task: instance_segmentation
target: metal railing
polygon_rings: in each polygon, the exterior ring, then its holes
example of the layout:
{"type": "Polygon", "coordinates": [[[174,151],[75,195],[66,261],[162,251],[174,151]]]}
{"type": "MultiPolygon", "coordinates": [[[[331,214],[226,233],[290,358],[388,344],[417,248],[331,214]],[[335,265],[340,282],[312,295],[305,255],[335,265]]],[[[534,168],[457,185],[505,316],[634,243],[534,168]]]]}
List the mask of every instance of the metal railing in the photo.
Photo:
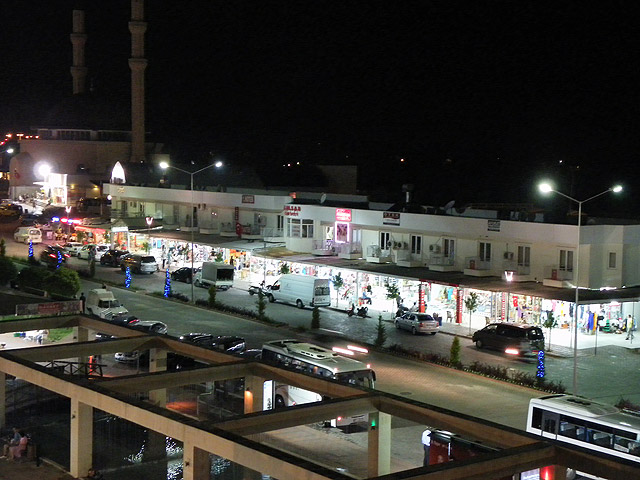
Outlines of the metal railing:
{"type": "Polygon", "coordinates": [[[450,266],[455,266],[455,257],[444,256],[443,254],[430,254],[429,265],[450,266]]]}
{"type": "Polygon", "coordinates": [[[465,266],[464,268],[472,270],[491,270],[491,261],[482,260],[477,255],[472,257],[465,257],[465,266]]]}

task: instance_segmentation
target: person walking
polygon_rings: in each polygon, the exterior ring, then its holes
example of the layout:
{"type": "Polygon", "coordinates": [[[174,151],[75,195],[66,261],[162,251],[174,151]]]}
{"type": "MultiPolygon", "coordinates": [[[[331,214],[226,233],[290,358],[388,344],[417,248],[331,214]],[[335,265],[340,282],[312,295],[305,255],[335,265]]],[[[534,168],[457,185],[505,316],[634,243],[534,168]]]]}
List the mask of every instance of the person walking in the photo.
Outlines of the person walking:
{"type": "Polygon", "coordinates": [[[81,300],[81,305],[82,313],[85,313],[85,306],[86,298],[84,292],[82,292],[79,298],[80,302],[81,300]]]}
{"type": "Polygon", "coordinates": [[[431,439],[430,437],[431,433],[432,433],[430,429],[425,429],[422,435],[421,441],[423,446],[424,453],[423,462],[423,466],[429,466],[430,448],[431,439]]]}
{"type": "Polygon", "coordinates": [[[634,323],[634,319],[632,315],[628,315],[626,323],[626,329],[627,331],[626,340],[632,340],[634,336],[633,333],[634,323]]]}

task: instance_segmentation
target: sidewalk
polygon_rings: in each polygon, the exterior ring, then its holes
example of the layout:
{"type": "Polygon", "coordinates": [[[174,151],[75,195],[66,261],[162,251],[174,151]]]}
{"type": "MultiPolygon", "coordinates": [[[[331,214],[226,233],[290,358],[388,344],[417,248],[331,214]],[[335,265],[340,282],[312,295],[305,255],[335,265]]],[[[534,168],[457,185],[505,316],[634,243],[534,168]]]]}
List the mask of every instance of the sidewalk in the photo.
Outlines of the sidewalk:
{"type": "Polygon", "coordinates": [[[26,462],[21,462],[11,461],[4,459],[0,459],[0,480],[7,480],[70,480],[74,478],[60,469],[46,462],[41,462],[39,467],[34,461],[26,462]]]}

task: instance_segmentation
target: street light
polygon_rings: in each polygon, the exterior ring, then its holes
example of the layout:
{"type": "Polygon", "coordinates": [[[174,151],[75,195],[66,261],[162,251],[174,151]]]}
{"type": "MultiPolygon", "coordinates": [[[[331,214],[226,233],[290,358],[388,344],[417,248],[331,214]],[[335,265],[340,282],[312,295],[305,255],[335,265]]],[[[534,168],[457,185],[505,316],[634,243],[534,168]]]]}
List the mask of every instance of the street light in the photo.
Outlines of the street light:
{"type": "Polygon", "coordinates": [[[64,207],[67,215],[67,241],[69,241],[70,233],[70,226],[71,222],[70,221],[69,214],[72,208],[72,207],[68,205],[64,207]]]}
{"type": "Polygon", "coordinates": [[[151,244],[150,229],[153,222],[153,217],[147,216],[145,219],[148,226],[148,240],[147,245],[148,243],[147,252],[148,253],[150,253],[151,248],[151,244]]]}
{"type": "Polygon", "coordinates": [[[194,274],[194,213],[194,198],[193,194],[194,188],[194,175],[203,171],[209,168],[221,168],[224,164],[220,161],[216,161],[216,162],[200,169],[192,172],[171,165],[167,162],[162,162],[158,165],[164,170],[171,168],[190,175],[191,197],[191,210],[190,214],[191,222],[191,279],[192,277],[191,286],[191,301],[195,304],[194,288],[194,284],[193,280],[194,274]]]}
{"type": "Polygon", "coordinates": [[[582,209],[583,204],[603,195],[610,192],[617,193],[621,192],[624,188],[620,185],[616,185],[586,199],[581,201],[556,190],[549,183],[543,183],[539,185],[539,190],[543,193],[549,193],[553,192],[578,204],[577,239],[576,257],[575,278],[575,299],[573,325],[574,323],[574,330],[573,373],[573,394],[578,395],[577,351],[578,331],[578,312],[579,290],[579,274],[580,252],[580,236],[582,209]]]}

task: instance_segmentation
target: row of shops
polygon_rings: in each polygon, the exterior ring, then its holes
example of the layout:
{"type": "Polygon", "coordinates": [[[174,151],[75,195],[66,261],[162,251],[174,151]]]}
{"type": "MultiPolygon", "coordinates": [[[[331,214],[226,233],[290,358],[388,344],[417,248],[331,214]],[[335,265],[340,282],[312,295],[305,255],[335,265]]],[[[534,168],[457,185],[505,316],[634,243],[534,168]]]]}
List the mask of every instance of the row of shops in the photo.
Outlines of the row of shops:
{"type": "MultiPolygon", "coordinates": [[[[508,321],[542,325],[552,314],[558,330],[570,330],[572,326],[574,303],[509,292],[488,291],[410,279],[383,276],[364,271],[312,264],[305,261],[289,261],[284,258],[270,258],[261,247],[255,250],[200,244],[193,244],[194,266],[199,267],[206,261],[221,261],[234,266],[236,270],[235,281],[256,285],[262,283],[269,285],[278,279],[282,266],[286,263],[291,273],[331,279],[340,274],[344,284],[338,289],[332,289],[333,307],[347,310],[351,304],[360,305],[365,304],[375,311],[388,312],[389,317],[395,313],[400,305],[440,317],[443,322],[450,322],[468,326],[470,330],[479,329],[494,321],[508,321]],[[464,301],[472,292],[477,295],[477,309],[470,313],[465,307],[464,301]],[[387,287],[390,283],[397,286],[400,298],[389,300],[387,287]]],[[[114,248],[122,248],[133,252],[142,251],[155,256],[161,268],[175,269],[192,264],[190,243],[182,240],[158,237],[150,234],[152,230],[129,231],[126,226],[115,223],[107,228],[103,226],[75,226],[75,230],[85,232],[84,242],[108,243],[114,248]]],[[[640,307],[637,301],[615,302],[580,305],[578,311],[578,328],[581,335],[592,335],[598,332],[615,332],[614,325],[624,324],[624,319],[629,315],[635,316],[635,309],[640,307]]],[[[256,247],[263,246],[256,242],[256,247]]]]}

